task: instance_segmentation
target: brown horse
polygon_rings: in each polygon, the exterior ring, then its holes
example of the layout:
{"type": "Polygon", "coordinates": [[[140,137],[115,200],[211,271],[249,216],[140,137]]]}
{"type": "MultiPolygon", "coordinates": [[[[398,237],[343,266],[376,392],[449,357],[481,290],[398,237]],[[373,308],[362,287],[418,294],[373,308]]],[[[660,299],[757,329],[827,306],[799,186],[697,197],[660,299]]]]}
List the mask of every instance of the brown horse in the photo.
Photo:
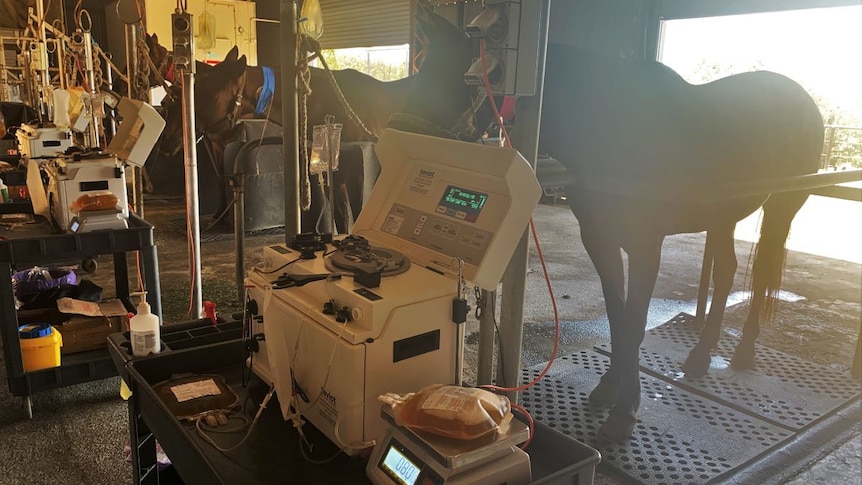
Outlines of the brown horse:
{"type": "MultiPolygon", "coordinates": [[[[817,172],[823,137],[823,122],[817,106],[800,85],[779,74],[764,71],[739,74],[700,86],[690,85],[671,69],[657,62],[609,57],[571,46],[550,45],[547,54],[539,150],[557,159],[575,176],[575,181],[567,190],[570,207],[579,222],[582,241],[600,277],[610,326],[612,351],[610,367],[588,398],[594,405],[613,406],[599,433],[616,441],[630,437],[640,402],[638,351],[644,337],[647,313],[659,269],[663,240],[667,235],[707,231],[707,247],[714,256],[712,304],[698,343],[681,367],[687,375],[700,376],[709,370],[711,353],[720,337],[724,310],[737,266],[733,236],[736,223],[761,206],[764,212],[760,236],[753,265],[752,296],[744,333],[731,362],[735,370],[755,367],[755,345],[761,320],[770,318],[780,285],[785,253],[784,245],[792,220],[807,198],[806,192],[782,192],[741,197],[730,192],[735,185],[817,172]],[[625,275],[622,251],[628,254],[628,282],[625,275]],[[719,197],[699,198],[700,192],[718,193],[719,197]]],[[[464,103],[453,105],[447,91],[463,84],[463,74],[469,65],[450,57],[440,60],[435,89],[425,92],[424,115],[442,125],[454,122],[464,103]]],[[[450,43],[469,53],[471,46],[460,32],[453,32],[450,43]]]]}
{"type": "MultiPolygon", "coordinates": [[[[259,99],[264,80],[264,67],[247,66],[245,56],[236,58],[234,49],[225,60],[195,77],[195,117],[197,137],[200,141],[199,156],[211,158],[217,177],[223,176],[219,167],[224,167],[223,154],[228,134],[240,118],[265,117],[278,126],[282,126],[281,93],[281,74],[275,71],[271,102],[260,111],[259,99]]],[[[368,131],[351,122],[324,72],[319,69],[311,68],[310,88],[312,92],[307,101],[307,125],[309,132],[314,125],[324,124],[326,115],[334,115],[343,125],[342,142],[371,141],[385,127],[391,113],[398,111],[410,92],[411,82],[410,78],[388,82],[383,82],[353,70],[334,71],[333,74],[345,97],[368,131]]],[[[177,102],[165,103],[166,126],[161,141],[161,150],[169,155],[182,150],[182,136],[181,105],[177,102]]],[[[357,213],[361,198],[350,194],[359,190],[355,185],[351,191],[343,179],[349,174],[336,173],[336,191],[340,226],[348,226],[357,213]],[[349,199],[355,207],[346,205],[349,199]]],[[[209,164],[203,163],[202,170],[209,172],[209,164]]],[[[181,94],[180,89],[174,89],[176,94],[181,94]]],[[[349,227],[340,227],[343,232],[349,227]]],[[[201,178],[210,176],[202,173],[201,178]]],[[[354,181],[361,186],[361,180],[354,181]]]]}
{"type": "MultiPolygon", "coordinates": [[[[255,112],[264,78],[264,68],[259,66],[247,66],[245,56],[237,58],[233,49],[224,61],[212,67],[203,75],[198,74],[195,80],[196,128],[199,136],[223,136],[232,128],[236,120],[251,117],[268,117],[270,121],[282,126],[281,93],[281,73],[276,71],[271,105],[267,105],[264,112],[255,112]]],[[[354,70],[339,70],[332,72],[347,101],[371,133],[377,135],[385,128],[391,115],[400,110],[412,89],[413,78],[384,82],[354,70]]],[[[324,124],[325,115],[331,114],[344,125],[342,136],[343,141],[367,141],[372,138],[355,123],[350,122],[343,106],[339,101],[323,70],[312,67],[310,79],[311,94],[308,100],[308,126],[324,124]]],[[[175,153],[182,149],[182,123],[178,105],[171,105],[166,112],[166,126],[163,133],[162,148],[166,153],[175,153]]]]}
{"type": "MultiPolygon", "coordinates": [[[[310,94],[307,100],[307,125],[310,136],[311,126],[324,124],[326,115],[334,115],[337,122],[343,123],[342,142],[373,141],[389,123],[393,115],[407,111],[421,97],[413,94],[418,90],[426,90],[430,81],[423,73],[426,64],[433,72],[437,68],[426,61],[418,74],[400,80],[384,82],[354,70],[333,70],[332,74],[346,101],[361,121],[362,127],[350,118],[324,70],[311,67],[309,82],[310,94]]],[[[281,95],[281,75],[277,71],[274,75],[272,102],[261,108],[260,98],[265,77],[263,67],[247,65],[245,57],[237,57],[238,50],[234,47],[221,63],[195,75],[195,121],[198,139],[207,139],[210,145],[208,151],[218,158],[222,152],[225,137],[238,119],[249,117],[264,117],[277,124],[282,125],[281,95]]],[[[160,144],[163,153],[174,154],[182,150],[182,120],[180,103],[167,103],[165,114],[166,124],[160,144]]],[[[455,29],[452,25],[426,8],[418,8],[417,13],[417,24],[431,49],[447,36],[438,34],[442,29],[455,29]]],[[[346,194],[347,186],[341,186],[338,193],[356,202],[355,189],[346,194]]],[[[350,211],[355,216],[359,209],[354,204],[350,211]]],[[[179,99],[179,86],[177,86],[175,99],[179,99]]],[[[410,116],[403,116],[407,123],[411,122],[410,116]]],[[[352,180],[347,183],[353,185],[360,181],[352,180]]],[[[222,166],[221,160],[217,160],[215,166],[222,166]]]]}

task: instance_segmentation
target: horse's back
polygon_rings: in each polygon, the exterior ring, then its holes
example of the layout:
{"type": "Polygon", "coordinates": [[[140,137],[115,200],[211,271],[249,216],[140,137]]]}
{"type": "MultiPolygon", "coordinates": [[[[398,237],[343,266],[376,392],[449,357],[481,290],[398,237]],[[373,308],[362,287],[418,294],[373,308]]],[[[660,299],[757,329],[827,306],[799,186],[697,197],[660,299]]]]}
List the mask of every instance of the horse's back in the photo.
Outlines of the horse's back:
{"type": "Polygon", "coordinates": [[[818,107],[811,97],[799,84],[783,75],[768,71],[755,71],[733,75],[696,87],[697,97],[703,110],[701,123],[709,129],[700,131],[700,141],[711,138],[723,143],[728,143],[724,156],[731,164],[730,168],[736,170],[745,178],[769,178],[815,172],[819,168],[823,139],[823,121],[818,107]]]}
{"type": "Polygon", "coordinates": [[[671,69],[658,62],[605,56],[575,47],[554,45],[548,51],[545,97],[554,100],[543,107],[542,147],[572,169],[595,173],[678,183],[700,183],[812,172],[818,168],[823,133],[822,120],[816,105],[804,89],[790,79],[774,73],[760,72],[740,74],[700,86],[690,85],[671,69]]]}

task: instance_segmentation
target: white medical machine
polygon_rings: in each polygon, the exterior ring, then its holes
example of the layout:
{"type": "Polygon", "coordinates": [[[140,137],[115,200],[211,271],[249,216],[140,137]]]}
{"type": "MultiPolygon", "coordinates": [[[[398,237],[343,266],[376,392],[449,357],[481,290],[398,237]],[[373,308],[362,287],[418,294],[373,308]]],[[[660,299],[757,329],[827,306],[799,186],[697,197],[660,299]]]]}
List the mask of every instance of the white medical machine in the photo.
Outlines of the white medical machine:
{"type": "Polygon", "coordinates": [[[434,383],[449,384],[460,382],[463,335],[461,322],[466,311],[463,291],[466,281],[485,289],[495,289],[542,193],[531,167],[517,151],[388,130],[384,131],[375,147],[382,172],[350,235],[334,245],[309,238],[308,245],[300,248],[279,245],[263,248],[264,264],[247,273],[248,303],[255,311],[251,332],[263,338],[249,360],[255,373],[275,386],[285,418],[307,420],[350,455],[372,446],[387,431],[377,397],[387,392],[408,393],[434,383]]]}
{"type": "MultiPolygon", "coordinates": [[[[123,98],[117,106],[122,118],[115,135],[108,146],[107,151],[93,150],[53,156],[28,165],[28,172],[42,170],[48,176],[47,196],[41,196],[45,191],[41,185],[40,177],[28,173],[28,186],[35,213],[52,218],[64,232],[83,232],[106,229],[122,229],[128,227],[129,210],[125,171],[128,165],[142,167],[164,128],[165,122],[152,106],[141,101],[123,98]],[[81,197],[107,192],[118,198],[115,207],[101,207],[93,211],[72,212],[73,203],[81,197]]],[[[21,138],[19,128],[19,144],[21,138]]]]}
{"type": "Polygon", "coordinates": [[[22,124],[16,131],[16,136],[20,155],[24,158],[31,159],[50,158],[60,156],[73,145],[73,139],[70,130],[66,129],[62,129],[49,124],[44,125],[34,124],[22,124]]]}

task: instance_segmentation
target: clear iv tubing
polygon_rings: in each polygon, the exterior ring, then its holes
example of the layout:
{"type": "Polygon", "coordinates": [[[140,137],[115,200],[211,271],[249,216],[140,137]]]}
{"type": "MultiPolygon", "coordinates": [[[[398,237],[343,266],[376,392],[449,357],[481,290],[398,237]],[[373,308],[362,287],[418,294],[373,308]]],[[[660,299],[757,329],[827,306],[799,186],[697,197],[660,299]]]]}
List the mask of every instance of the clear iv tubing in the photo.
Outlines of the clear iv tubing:
{"type": "Polygon", "coordinates": [[[202,417],[198,417],[195,421],[195,426],[199,435],[203,439],[215,448],[221,452],[228,452],[238,448],[247,440],[267,405],[275,392],[275,387],[272,385],[261,403],[257,412],[244,437],[236,444],[228,448],[222,448],[215,443],[204,431],[201,427],[201,421],[202,417]]]}

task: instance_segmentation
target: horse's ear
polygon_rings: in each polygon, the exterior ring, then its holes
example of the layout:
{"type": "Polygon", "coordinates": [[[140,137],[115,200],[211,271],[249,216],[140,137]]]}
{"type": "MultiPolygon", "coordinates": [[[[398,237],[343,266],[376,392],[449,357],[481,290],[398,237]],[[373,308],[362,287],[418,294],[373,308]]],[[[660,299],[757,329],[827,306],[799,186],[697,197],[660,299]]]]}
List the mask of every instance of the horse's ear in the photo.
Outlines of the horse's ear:
{"type": "Polygon", "coordinates": [[[224,60],[224,62],[232,62],[236,60],[237,60],[239,53],[238,48],[235,44],[227,54],[224,60]]]}
{"type": "Polygon", "coordinates": [[[426,2],[420,1],[417,5],[415,16],[417,24],[417,27],[424,36],[433,31],[434,25],[436,15],[431,8],[426,2]]]}
{"type": "Polygon", "coordinates": [[[209,74],[212,70],[213,66],[204,62],[199,61],[195,61],[196,67],[196,76],[200,76],[209,74]]]}
{"type": "Polygon", "coordinates": [[[220,64],[220,66],[224,66],[224,68],[227,72],[227,76],[232,79],[237,79],[244,74],[247,66],[246,58],[244,54],[243,56],[233,62],[220,64]]]}

